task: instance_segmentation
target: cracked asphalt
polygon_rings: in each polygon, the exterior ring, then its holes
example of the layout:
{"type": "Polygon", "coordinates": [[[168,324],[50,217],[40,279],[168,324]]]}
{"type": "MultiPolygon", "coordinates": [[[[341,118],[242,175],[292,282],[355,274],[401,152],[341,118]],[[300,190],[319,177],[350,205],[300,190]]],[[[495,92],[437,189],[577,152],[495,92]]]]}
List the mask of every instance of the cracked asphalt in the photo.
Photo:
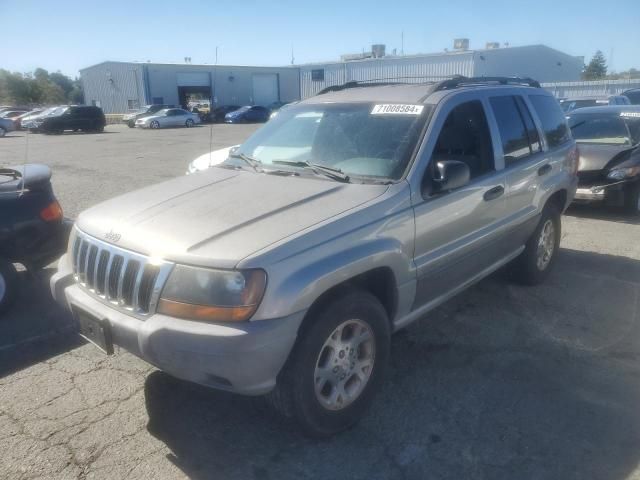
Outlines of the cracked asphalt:
{"type": "MultiPolygon", "coordinates": [[[[311,441],[261,408],[257,401],[210,390],[177,380],[122,351],[109,358],[81,340],[70,330],[70,318],[48,297],[47,280],[52,268],[33,278],[23,273],[23,292],[17,307],[0,320],[0,479],[312,479],[640,479],[640,220],[623,216],[613,209],[571,208],[564,217],[562,247],[555,270],[546,284],[533,288],[513,285],[503,271],[496,273],[393,337],[391,363],[385,384],[368,415],[353,429],[328,441],[311,441]]],[[[189,160],[207,151],[212,133],[214,148],[236,144],[256,127],[222,125],[209,128],[148,132],[112,126],[102,135],[29,136],[29,161],[52,165],[54,187],[67,214],[73,217],[84,208],[116,194],[183,173],[189,160]]],[[[15,133],[0,141],[0,166],[23,161],[27,142],[23,133],[15,133]]]]}

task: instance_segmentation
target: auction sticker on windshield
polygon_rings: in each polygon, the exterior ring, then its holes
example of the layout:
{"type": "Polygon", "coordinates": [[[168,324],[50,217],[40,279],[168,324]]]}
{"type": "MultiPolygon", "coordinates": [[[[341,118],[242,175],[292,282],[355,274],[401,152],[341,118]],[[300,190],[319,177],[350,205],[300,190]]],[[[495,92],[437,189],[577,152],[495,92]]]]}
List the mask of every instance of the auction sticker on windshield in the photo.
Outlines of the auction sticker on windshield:
{"type": "Polygon", "coordinates": [[[620,115],[621,117],[640,118],[640,112],[621,112],[620,115]]]}
{"type": "Polygon", "coordinates": [[[423,105],[401,104],[380,104],[374,106],[371,112],[372,115],[389,114],[412,115],[420,115],[422,112],[424,107],[423,105]]]}

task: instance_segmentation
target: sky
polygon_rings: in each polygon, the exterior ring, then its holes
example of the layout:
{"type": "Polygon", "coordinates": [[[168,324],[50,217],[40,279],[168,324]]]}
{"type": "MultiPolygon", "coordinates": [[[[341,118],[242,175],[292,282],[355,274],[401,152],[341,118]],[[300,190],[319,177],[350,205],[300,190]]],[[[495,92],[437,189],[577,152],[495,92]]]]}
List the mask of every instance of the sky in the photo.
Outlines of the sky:
{"type": "Polygon", "coordinates": [[[507,42],[512,46],[544,44],[570,54],[590,59],[597,49],[603,51],[611,68],[617,71],[640,67],[640,0],[611,0],[607,2],[590,0],[482,1],[460,0],[451,1],[399,0],[388,2],[351,0],[293,1],[227,0],[191,1],[139,0],[80,1],[72,0],[41,1],[27,0],[0,0],[0,29],[3,39],[0,68],[27,73],[39,67],[77,77],[79,69],[107,60],[126,61],[183,62],[185,57],[191,57],[193,63],[215,63],[217,46],[219,64],[258,65],[289,65],[293,53],[296,64],[337,60],[341,54],[360,52],[375,43],[386,44],[388,53],[401,51],[404,36],[404,54],[431,53],[453,48],[453,38],[470,38],[470,49],[483,48],[488,41],[507,42]]]}

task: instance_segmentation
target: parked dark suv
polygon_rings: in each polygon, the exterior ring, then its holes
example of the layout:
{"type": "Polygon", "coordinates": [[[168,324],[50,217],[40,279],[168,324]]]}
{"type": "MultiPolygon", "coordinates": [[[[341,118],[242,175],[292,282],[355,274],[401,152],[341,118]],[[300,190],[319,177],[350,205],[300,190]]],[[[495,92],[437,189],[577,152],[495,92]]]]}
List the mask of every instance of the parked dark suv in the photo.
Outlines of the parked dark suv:
{"type": "Polygon", "coordinates": [[[101,108],[93,106],[69,106],[56,115],[46,117],[42,119],[38,126],[39,130],[45,133],[53,133],[60,134],[67,130],[90,132],[102,132],[106,124],[106,120],[103,112],[101,108]]]}

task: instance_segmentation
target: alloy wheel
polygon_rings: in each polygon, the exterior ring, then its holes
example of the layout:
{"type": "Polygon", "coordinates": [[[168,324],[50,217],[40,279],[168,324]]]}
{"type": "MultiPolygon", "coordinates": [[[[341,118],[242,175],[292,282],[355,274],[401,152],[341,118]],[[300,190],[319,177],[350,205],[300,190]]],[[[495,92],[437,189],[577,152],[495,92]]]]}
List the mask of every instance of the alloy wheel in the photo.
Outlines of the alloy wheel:
{"type": "Polygon", "coordinates": [[[335,411],[344,409],[358,398],[365,388],[370,379],[374,368],[376,349],[375,338],[372,330],[368,324],[358,319],[351,319],[340,324],[331,334],[324,343],[317,360],[314,375],[314,383],[316,398],[324,408],[335,411]]]}
{"type": "Polygon", "coordinates": [[[542,271],[546,269],[551,261],[555,250],[555,227],[553,222],[551,219],[547,219],[540,232],[538,243],[536,264],[539,270],[542,271]]]}

